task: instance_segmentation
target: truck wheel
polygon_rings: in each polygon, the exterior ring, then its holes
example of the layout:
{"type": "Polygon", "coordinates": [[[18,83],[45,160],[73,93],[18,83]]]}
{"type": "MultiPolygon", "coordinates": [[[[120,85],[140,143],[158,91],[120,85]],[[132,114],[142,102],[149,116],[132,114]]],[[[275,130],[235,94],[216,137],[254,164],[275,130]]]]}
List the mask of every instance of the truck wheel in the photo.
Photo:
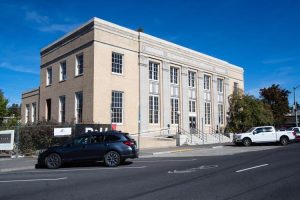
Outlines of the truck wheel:
{"type": "Polygon", "coordinates": [[[245,138],[244,140],[243,138],[243,145],[246,146],[250,146],[252,142],[251,141],[249,138],[245,138]]]}
{"type": "Polygon", "coordinates": [[[288,138],[284,136],[280,138],[280,141],[281,145],[285,146],[286,144],[287,146],[289,141],[288,138]]]}

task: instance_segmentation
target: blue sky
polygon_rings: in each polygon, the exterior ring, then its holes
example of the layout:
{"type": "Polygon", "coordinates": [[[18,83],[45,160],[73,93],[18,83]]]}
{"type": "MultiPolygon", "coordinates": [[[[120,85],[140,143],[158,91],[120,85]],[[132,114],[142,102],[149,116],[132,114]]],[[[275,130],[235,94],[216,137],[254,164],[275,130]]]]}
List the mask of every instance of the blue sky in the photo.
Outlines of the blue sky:
{"type": "MultiPolygon", "coordinates": [[[[153,0],[145,1],[141,0],[113,1],[84,1],[54,0],[18,1],[0,1],[0,20],[1,24],[0,41],[0,86],[11,103],[21,103],[21,92],[38,87],[39,81],[40,49],[57,39],[91,18],[95,16],[131,29],[142,27],[145,32],[152,35],[221,59],[244,68],[245,72],[245,91],[258,97],[260,88],[267,87],[274,83],[292,91],[292,87],[300,84],[300,1],[294,0],[213,0],[206,1],[186,0],[182,1],[176,0],[169,1],[153,0]]],[[[300,89],[296,98],[300,101],[300,89]]]]}

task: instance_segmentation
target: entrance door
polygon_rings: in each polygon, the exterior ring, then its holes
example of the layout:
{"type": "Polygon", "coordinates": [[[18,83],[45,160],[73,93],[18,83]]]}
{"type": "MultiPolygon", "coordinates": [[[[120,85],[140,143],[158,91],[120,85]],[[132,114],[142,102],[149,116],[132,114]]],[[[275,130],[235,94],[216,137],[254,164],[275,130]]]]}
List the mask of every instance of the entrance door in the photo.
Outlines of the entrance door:
{"type": "Polygon", "coordinates": [[[196,127],[196,117],[194,116],[190,116],[189,119],[190,133],[195,134],[196,133],[196,129],[195,131],[196,127]]]}

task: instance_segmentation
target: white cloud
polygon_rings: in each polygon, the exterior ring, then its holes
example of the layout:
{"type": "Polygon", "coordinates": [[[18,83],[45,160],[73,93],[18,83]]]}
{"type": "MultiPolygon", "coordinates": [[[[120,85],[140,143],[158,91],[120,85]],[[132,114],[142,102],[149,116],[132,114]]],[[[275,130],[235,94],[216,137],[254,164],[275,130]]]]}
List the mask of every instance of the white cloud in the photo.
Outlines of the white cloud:
{"type": "Polygon", "coordinates": [[[0,63],[0,68],[7,69],[13,71],[25,73],[35,74],[39,74],[40,73],[39,69],[36,69],[36,70],[31,67],[20,66],[16,66],[5,62],[1,62],[3,63],[0,63]]]}
{"type": "Polygon", "coordinates": [[[61,32],[65,33],[69,32],[79,26],[79,24],[49,24],[51,25],[47,25],[39,27],[38,29],[43,32],[61,32]]]}
{"type": "Polygon", "coordinates": [[[66,23],[53,23],[53,19],[52,19],[49,17],[44,15],[40,15],[38,12],[30,10],[27,7],[25,10],[25,19],[36,24],[34,27],[38,30],[42,32],[52,32],[50,33],[57,32],[61,32],[65,33],[69,32],[78,26],[80,25],[77,23],[72,23],[70,22],[71,20],[67,18],[68,19],[62,20],[66,23]]]}
{"type": "Polygon", "coordinates": [[[35,22],[39,24],[49,23],[49,18],[47,16],[39,15],[37,12],[33,11],[26,11],[25,13],[25,17],[27,20],[35,22]]]}
{"type": "Polygon", "coordinates": [[[289,57],[285,58],[280,58],[265,60],[261,62],[264,64],[276,64],[283,63],[295,60],[298,58],[296,57],[289,57]]]}

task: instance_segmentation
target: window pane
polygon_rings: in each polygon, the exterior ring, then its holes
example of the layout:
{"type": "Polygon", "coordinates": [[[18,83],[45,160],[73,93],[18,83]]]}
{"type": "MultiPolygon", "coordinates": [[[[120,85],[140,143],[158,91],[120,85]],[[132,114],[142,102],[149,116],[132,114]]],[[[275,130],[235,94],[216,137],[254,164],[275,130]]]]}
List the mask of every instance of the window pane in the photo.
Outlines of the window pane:
{"type": "Polygon", "coordinates": [[[112,122],[115,123],[121,123],[123,122],[122,118],[123,106],[123,92],[113,91],[112,94],[112,101],[111,106],[112,106],[111,110],[112,114],[112,122]]]}
{"type": "Polygon", "coordinates": [[[118,53],[113,52],[112,55],[112,71],[113,73],[117,73],[122,74],[123,68],[122,70],[123,66],[123,55],[118,53]]]}

